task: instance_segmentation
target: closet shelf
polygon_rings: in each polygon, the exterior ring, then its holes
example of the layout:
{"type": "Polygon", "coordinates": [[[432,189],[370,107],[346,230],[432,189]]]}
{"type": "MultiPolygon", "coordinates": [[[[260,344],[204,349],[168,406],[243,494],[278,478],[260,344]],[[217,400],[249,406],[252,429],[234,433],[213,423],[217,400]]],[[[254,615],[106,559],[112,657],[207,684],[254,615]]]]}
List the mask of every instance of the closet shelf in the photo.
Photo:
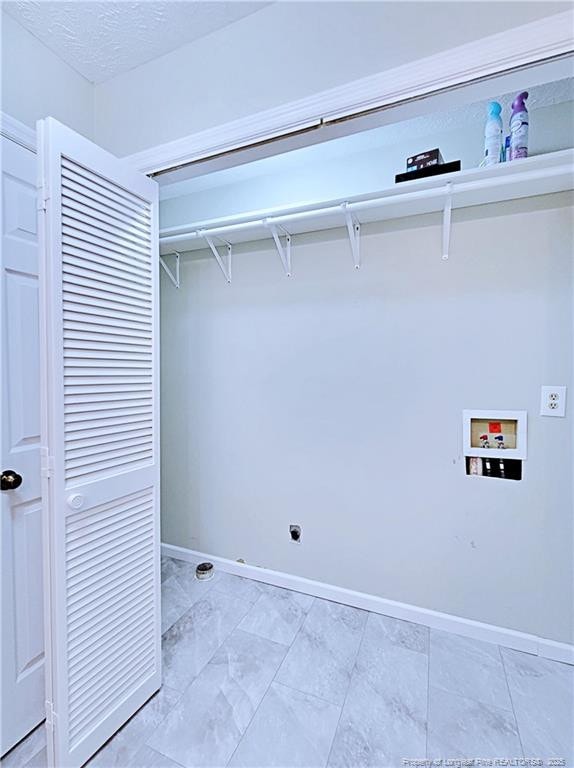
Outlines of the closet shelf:
{"type": "MultiPolygon", "coordinates": [[[[495,166],[466,170],[419,180],[408,181],[380,191],[376,193],[278,209],[261,210],[224,218],[206,220],[160,230],[160,250],[163,254],[209,248],[214,239],[225,245],[264,239],[274,239],[278,232],[286,236],[346,226],[350,237],[364,223],[436,212],[498,202],[570,190],[574,188],[574,149],[567,149],[495,166]]],[[[358,253],[354,264],[358,266],[358,253]]]]}

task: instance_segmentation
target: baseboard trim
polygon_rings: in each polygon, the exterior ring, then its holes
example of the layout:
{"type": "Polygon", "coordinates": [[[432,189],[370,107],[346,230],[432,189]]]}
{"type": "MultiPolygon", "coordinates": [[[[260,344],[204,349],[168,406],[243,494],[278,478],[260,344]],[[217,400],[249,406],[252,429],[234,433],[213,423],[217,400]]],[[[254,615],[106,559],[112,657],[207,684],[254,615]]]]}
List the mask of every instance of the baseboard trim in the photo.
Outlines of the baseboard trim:
{"type": "Polygon", "coordinates": [[[529,653],[557,661],[574,665],[574,646],[514,630],[408,604],[265,568],[242,563],[225,558],[200,552],[183,547],[162,543],[161,550],[164,555],[191,562],[209,560],[225,572],[263,582],[376,613],[414,622],[433,628],[447,631],[529,653]]]}

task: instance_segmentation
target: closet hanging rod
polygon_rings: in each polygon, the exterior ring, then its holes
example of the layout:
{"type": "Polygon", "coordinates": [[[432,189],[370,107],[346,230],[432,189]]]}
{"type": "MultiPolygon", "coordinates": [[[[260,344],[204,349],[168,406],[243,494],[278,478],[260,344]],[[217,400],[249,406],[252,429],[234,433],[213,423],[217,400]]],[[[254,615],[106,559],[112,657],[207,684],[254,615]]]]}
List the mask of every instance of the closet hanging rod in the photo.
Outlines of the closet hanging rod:
{"type": "MultiPolygon", "coordinates": [[[[270,225],[281,226],[334,216],[341,219],[341,226],[345,226],[345,216],[369,210],[404,204],[404,208],[393,217],[408,216],[410,204],[419,201],[452,199],[454,209],[455,202],[466,194],[467,198],[462,201],[463,205],[477,205],[513,198],[512,188],[516,186],[518,193],[515,197],[526,197],[549,192],[572,189],[573,150],[566,150],[544,156],[537,156],[505,165],[467,171],[406,183],[425,187],[402,192],[396,187],[381,195],[352,200],[344,200],[313,206],[291,207],[266,216],[259,215],[239,221],[237,215],[227,224],[224,219],[220,223],[200,223],[166,229],[160,232],[160,242],[165,245],[212,236],[227,236],[253,229],[269,230],[270,225]],[[557,186],[550,184],[550,190],[534,183],[554,180],[561,182],[557,186]],[[533,164],[543,166],[531,168],[533,164]]],[[[442,210],[439,204],[433,211],[442,210]]]]}

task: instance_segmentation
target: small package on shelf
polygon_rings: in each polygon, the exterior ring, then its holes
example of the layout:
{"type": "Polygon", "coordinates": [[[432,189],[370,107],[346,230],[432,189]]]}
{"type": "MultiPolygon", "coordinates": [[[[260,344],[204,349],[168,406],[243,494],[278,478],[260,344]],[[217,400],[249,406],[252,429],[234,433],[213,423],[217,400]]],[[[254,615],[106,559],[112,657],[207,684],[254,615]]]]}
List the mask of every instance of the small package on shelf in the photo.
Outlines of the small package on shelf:
{"type": "Polygon", "coordinates": [[[431,166],[443,164],[444,162],[440,149],[436,148],[418,154],[408,158],[407,161],[406,168],[407,172],[416,171],[431,166]]]}

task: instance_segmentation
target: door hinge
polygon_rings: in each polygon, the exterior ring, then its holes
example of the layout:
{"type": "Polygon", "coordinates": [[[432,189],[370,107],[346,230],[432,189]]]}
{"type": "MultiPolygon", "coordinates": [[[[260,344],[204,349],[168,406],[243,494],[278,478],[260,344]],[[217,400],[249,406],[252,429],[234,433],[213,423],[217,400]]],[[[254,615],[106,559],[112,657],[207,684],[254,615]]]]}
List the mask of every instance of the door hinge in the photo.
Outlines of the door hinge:
{"type": "Polygon", "coordinates": [[[54,730],[57,722],[57,715],[54,711],[52,701],[46,701],[45,704],[46,726],[49,730],[54,730]]]}
{"type": "Polygon", "coordinates": [[[54,469],[54,462],[53,457],[49,455],[47,448],[41,448],[41,473],[42,477],[49,478],[52,476],[54,469]]]}
{"type": "Polygon", "coordinates": [[[47,209],[47,202],[49,198],[48,192],[43,189],[45,188],[39,188],[37,196],[37,210],[44,213],[47,209]]]}

